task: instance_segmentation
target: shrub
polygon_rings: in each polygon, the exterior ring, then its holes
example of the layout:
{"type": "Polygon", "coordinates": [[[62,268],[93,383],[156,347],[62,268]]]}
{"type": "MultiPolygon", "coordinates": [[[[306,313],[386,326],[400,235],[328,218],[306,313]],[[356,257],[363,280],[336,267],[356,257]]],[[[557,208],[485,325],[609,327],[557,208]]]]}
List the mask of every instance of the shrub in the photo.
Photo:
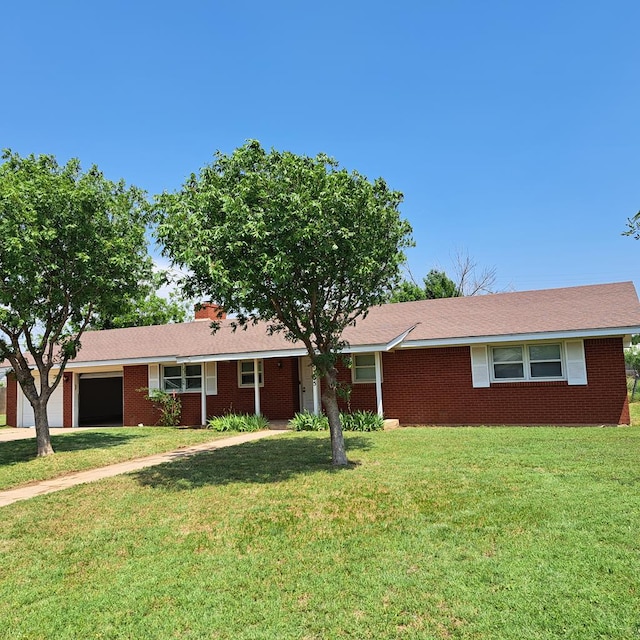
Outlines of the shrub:
{"type": "Polygon", "coordinates": [[[352,413],[343,413],[340,417],[343,430],[348,431],[368,432],[373,431],[382,430],[384,425],[383,418],[376,413],[368,411],[356,411],[352,413]]]}
{"type": "MultiPolygon", "coordinates": [[[[340,413],[341,424],[344,431],[355,431],[364,432],[375,431],[383,429],[383,419],[375,413],[367,411],[356,411],[352,413],[340,413]]],[[[317,416],[307,411],[296,414],[289,424],[296,431],[322,431],[329,429],[327,416],[323,415],[317,416]]]]}
{"type": "Polygon", "coordinates": [[[289,423],[294,431],[321,431],[328,430],[329,426],[327,417],[323,415],[318,416],[307,411],[296,413],[289,423]]]}
{"type": "Polygon", "coordinates": [[[254,432],[268,428],[269,421],[263,415],[239,414],[230,413],[222,416],[209,419],[207,427],[217,432],[228,432],[232,431],[243,432],[254,432]]]}
{"type": "Polygon", "coordinates": [[[151,389],[145,387],[137,390],[145,393],[145,399],[150,400],[154,406],[160,413],[160,417],[156,424],[158,425],[174,427],[180,425],[182,407],[180,397],[175,393],[170,393],[158,388],[151,389]]]}

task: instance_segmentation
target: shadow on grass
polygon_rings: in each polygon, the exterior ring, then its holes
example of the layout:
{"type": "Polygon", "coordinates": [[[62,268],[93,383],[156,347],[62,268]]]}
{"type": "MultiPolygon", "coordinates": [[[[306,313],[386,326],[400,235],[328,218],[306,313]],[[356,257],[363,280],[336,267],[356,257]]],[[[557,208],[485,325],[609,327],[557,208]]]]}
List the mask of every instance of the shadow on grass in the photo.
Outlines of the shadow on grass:
{"type": "MultiPolygon", "coordinates": [[[[275,437],[202,453],[153,467],[143,469],[131,475],[143,486],[173,491],[185,490],[210,485],[224,485],[232,483],[275,483],[300,475],[318,472],[338,472],[354,468],[355,463],[347,467],[335,468],[331,462],[331,450],[329,438],[302,437],[275,437]]],[[[369,450],[372,444],[367,438],[356,436],[348,438],[346,442],[348,454],[354,450],[369,450]]]]}
{"type": "MultiPolygon", "coordinates": [[[[135,434],[112,434],[100,432],[83,432],[85,433],[67,434],[60,436],[51,436],[51,442],[55,452],[69,452],[92,449],[100,449],[122,445],[142,436],[135,434]]],[[[9,465],[34,459],[37,453],[37,446],[35,437],[22,440],[5,441],[0,443],[0,465],[9,465]]]]}

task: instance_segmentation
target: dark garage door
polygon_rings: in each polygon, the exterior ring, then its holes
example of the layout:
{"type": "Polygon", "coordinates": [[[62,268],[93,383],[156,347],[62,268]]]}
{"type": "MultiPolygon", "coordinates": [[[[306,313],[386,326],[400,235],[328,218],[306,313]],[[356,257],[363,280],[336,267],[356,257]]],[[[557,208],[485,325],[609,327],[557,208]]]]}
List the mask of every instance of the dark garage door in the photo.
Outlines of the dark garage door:
{"type": "Polygon", "coordinates": [[[79,426],[123,426],[123,376],[97,377],[85,377],[81,375],[79,381],[79,426]]]}

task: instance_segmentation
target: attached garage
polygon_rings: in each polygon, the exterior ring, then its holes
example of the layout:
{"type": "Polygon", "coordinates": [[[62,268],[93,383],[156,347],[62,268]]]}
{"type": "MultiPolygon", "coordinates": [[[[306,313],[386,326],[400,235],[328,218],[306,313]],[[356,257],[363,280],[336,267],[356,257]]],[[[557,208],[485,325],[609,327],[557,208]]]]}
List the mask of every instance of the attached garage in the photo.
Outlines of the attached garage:
{"type": "Polygon", "coordinates": [[[123,380],[122,371],[110,373],[81,373],[78,379],[79,389],[78,426],[123,426],[123,380]]]}
{"type": "MultiPolygon", "coordinates": [[[[50,397],[47,407],[48,419],[50,427],[63,427],[63,385],[61,381],[50,397]]],[[[35,421],[33,408],[18,384],[17,426],[22,427],[35,427],[35,421]]],[[[39,380],[36,378],[36,388],[39,389],[39,380]]]]}

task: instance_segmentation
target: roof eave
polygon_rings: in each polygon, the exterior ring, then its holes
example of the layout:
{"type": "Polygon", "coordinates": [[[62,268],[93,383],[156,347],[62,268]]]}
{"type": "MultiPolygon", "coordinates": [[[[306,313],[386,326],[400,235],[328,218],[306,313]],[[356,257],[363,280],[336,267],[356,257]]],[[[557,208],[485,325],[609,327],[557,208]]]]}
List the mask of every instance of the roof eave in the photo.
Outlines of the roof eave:
{"type": "Polygon", "coordinates": [[[402,342],[399,346],[403,348],[437,347],[456,346],[476,344],[531,341],[540,340],[554,340],[624,336],[633,334],[640,333],[640,326],[626,326],[609,328],[589,329],[526,333],[459,337],[413,340],[402,342]]]}

